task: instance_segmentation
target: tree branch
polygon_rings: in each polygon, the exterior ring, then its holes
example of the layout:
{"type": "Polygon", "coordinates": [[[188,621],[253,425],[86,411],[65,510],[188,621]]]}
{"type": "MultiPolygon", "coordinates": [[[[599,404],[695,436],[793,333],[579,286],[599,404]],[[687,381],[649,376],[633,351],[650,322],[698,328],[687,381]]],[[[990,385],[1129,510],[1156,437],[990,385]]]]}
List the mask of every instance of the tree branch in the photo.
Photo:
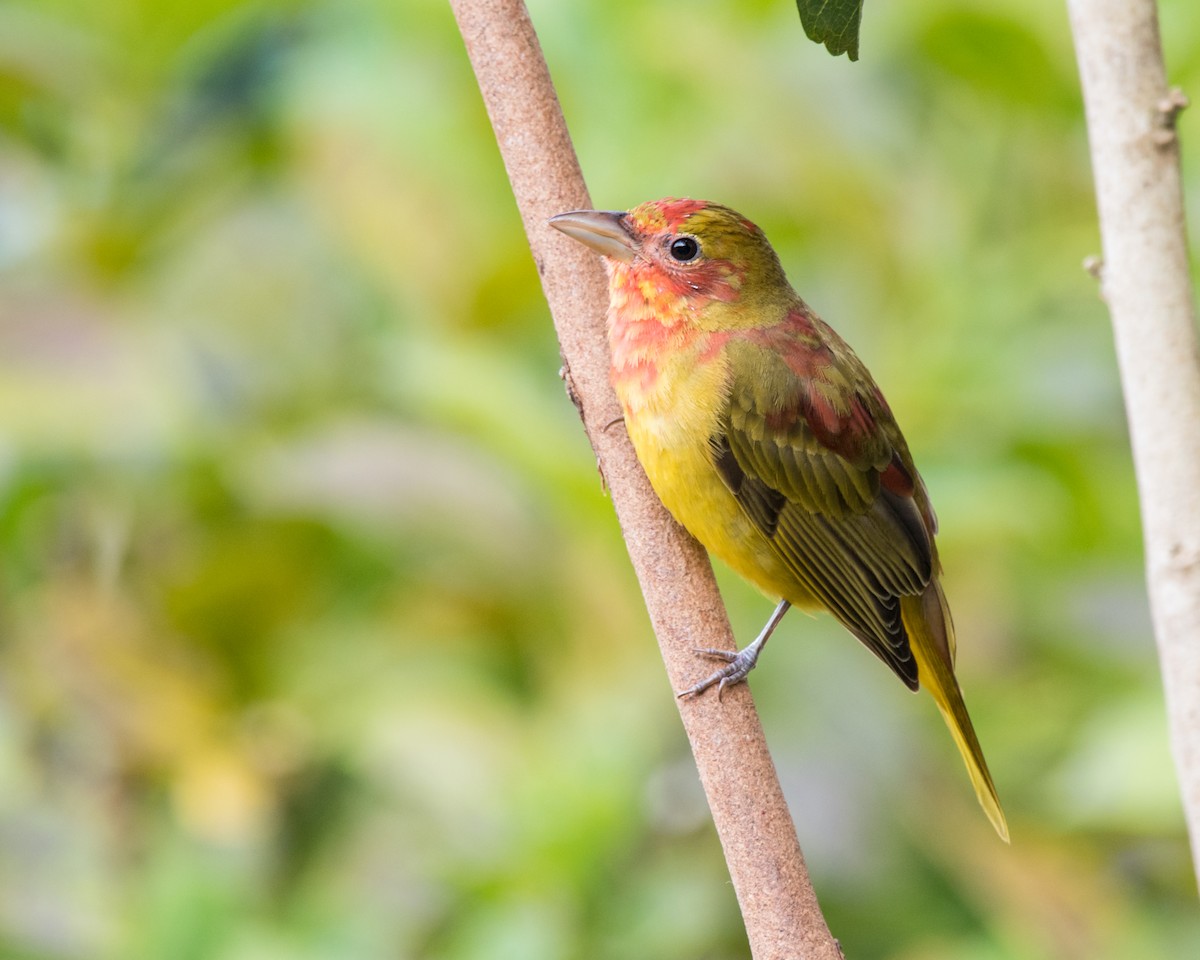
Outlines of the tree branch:
{"type": "MultiPolygon", "coordinates": [[[[450,0],[495,132],[557,330],[565,363],[564,374],[607,483],[674,689],[690,686],[699,667],[692,647],[733,647],[728,621],[704,550],[670,518],[650,488],[623,429],[603,429],[621,415],[608,382],[609,357],[604,330],[607,282],[597,257],[545,225],[550,215],[591,205],[539,44],[522,0],[450,0]]],[[[761,960],[792,958],[836,960],[842,955],[828,930],[807,875],[802,854],[749,691],[744,683],[728,691],[723,700],[709,696],[677,701],[743,914],[753,955],[761,960]]]]}
{"type": "Polygon", "coordinates": [[[1149,594],[1164,681],[1174,757],[1179,776],[1195,865],[1200,869],[1200,354],[1189,269],[1175,116],[1187,101],[1167,88],[1154,0],[1068,0],[1086,107],[1104,255],[1100,273],[1102,294],[1110,309],[1140,493],[1149,594]]]}

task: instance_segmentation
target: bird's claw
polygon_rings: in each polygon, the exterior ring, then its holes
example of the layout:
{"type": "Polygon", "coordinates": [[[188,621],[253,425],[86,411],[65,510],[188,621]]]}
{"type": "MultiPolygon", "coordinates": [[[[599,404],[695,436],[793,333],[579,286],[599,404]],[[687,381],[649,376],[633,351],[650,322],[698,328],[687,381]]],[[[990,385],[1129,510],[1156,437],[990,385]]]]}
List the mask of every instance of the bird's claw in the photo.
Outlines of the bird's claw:
{"type": "Polygon", "coordinates": [[[715,684],[718,689],[718,702],[722,699],[724,690],[743,681],[754,666],[756,657],[746,655],[745,651],[736,651],[708,648],[695,648],[696,653],[728,662],[727,666],[716,671],[693,686],[677,694],[678,699],[699,696],[715,684]]]}
{"type": "Polygon", "coordinates": [[[790,603],[782,599],[759,636],[751,644],[739,651],[726,649],[704,648],[694,648],[695,652],[703,656],[724,661],[728,664],[692,687],[677,694],[681,698],[697,696],[715,684],[718,685],[718,700],[721,699],[725,688],[743,681],[754,667],[763,646],[782,617],[790,607],[790,603]]]}
{"type": "Polygon", "coordinates": [[[722,660],[728,663],[733,663],[740,655],[739,651],[733,650],[713,648],[697,648],[693,647],[693,652],[705,656],[716,659],[722,660]]]}

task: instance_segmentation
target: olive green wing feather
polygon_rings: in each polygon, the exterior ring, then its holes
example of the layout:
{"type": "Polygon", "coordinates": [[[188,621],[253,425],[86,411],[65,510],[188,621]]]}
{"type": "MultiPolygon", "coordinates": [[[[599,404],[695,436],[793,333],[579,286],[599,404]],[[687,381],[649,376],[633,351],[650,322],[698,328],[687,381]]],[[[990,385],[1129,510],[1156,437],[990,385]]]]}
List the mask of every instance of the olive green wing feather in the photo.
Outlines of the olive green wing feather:
{"type": "Polygon", "coordinates": [[[714,464],[736,499],[802,586],[915,690],[918,684],[917,668],[902,619],[900,597],[922,594],[936,571],[932,513],[899,429],[863,364],[838,340],[834,351],[823,342],[788,336],[771,345],[745,340],[732,345],[733,369],[754,374],[735,378],[719,430],[712,440],[714,464]]]}

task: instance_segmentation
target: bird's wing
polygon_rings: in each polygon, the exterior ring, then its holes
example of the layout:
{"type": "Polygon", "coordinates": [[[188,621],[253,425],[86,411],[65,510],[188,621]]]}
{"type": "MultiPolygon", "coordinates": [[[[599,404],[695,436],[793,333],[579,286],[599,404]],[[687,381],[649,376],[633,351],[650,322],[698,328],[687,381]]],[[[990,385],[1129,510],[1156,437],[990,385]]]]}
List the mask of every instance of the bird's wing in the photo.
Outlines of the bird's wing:
{"type": "Polygon", "coordinates": [[[914,689],[918,686],[917,668],[901,616],[900,597],[921,594],[935,575],[934,518],[899,429],[864,365],[827,326],[805,313],[800,338],[784,324],[770,334],[730,342],[734,369],[745,373],[735,377],[720,428],[712,440],[715,465],[727,486],[803,587],[914,689]]]}

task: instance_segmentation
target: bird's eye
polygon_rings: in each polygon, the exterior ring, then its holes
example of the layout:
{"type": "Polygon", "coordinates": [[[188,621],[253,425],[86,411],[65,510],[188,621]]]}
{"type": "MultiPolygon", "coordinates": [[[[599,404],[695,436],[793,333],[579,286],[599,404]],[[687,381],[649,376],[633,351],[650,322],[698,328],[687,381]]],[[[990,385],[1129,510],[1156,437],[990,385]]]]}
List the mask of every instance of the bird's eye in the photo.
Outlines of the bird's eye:
{"type": "Polygon", "coordinates": [[[694,237],[686,236],[679,236],[670,242],[668,249],[672,258],[677,261],[683,263],[690,262],[698,257],[700,250],[699,243],[694,237]]]}

